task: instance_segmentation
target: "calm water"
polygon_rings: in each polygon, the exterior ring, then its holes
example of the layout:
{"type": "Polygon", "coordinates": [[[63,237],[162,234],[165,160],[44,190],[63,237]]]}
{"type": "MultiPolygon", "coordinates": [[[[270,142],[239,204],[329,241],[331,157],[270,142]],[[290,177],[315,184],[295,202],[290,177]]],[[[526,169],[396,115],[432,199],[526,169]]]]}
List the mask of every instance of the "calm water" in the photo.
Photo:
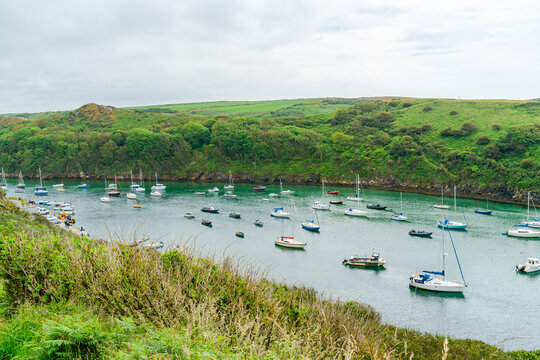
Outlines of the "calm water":
{"type": "MultiPolygon", "coordinates": [[[[490,203],[493,216],[473,214],[477,201],[461,199],[469,225],[469,231],[452,233],[468,286],[463,296],[444,295],[411,290],[408,285],[408,277],[416,270],[440,270],[442,265],[442,247],[443,231],[435,227],[442,213],[431,206],[441,198],[415,194],[403,194],[403,212],[410,218],[408,223],[390,221],[391,210],[400,211],[400,193],[381,191],[365,191],[365,200],[387,204],[389,211],[372,211],[369,219],[343,216],[346,205],[332,205],[332,212],[318,212],[321,229],[320,233],[311,233],[301,229],[298,220],[313,219],[312,201],[321,198],[320,188],[304,186],[285,186],[296,191],[293,204],[290,196],[263,202],[270,192],[279,192],[279,186],[268,186],[266,193],[251,192],[252,185],[236,185],[235,193],[239,195],[238,199],[224,199],[219,195],[193,195],[217,185],[222,189],[224,184],[167,183],[163,198],[150,198],[148,185],[146,195],[138,195],[142,209],[133,208],[134,201],[123,198],[113,199],[109,204],[101,203],[99,199],[104,193],[102,182],[89,182],[88,190],[79,190],[74,182],[66,182],[66,193],[58,193],[47,183],[50,194],[46,199],[71,202],[75,207],[78,225],[84,225],[92,237],[109,238],[112,231],[130,238],[135,231],[148,234],[154,239],[160,239],[169,246],[186,241],[204,252],[217,255],[232,254],[239,260],[269,269],[269,275],[276,280],[313,287],[324,296],[370,304],[382,315],[384,321],[402,327],[461,338],[477,339],[508,349],[540,349],[540,276],[517,274],[514,266],[532,256],[540,258],[540,241],[506,237],[500,234],[525,218],[527,209],[514,205],[490,203]],[[388,262],[385,270],[350,269],[340,264],[344,258],[354,255],[369,255],[377,250],[388,262]],[[275,248],[273,241],[277,235],[291,235],[308,243],[305,252],[275,248]],[[292,215],[291,220],[270,218],[271,208],[282,206],[292,215]],[[434,231],[432,239],[409,237],[408,232],[412,228],[434,231]],[[207,214],[200,211],[202,206],[214,206],[220,209],[220,214],[207,214]],[[202,217],[212,220],[213,228],[204,227],[199,223],[202,217]],[[231,219],[227,214],[232,211],[242,213],[242,219],[231,219]],[[182,216],[187,211],[194,212],[196,219],[188,220],[182,216]],[[257,218],[264,221],[264,228],[255,227],[252,222],[257,218]],[[235,231],[244,231],[245,238],[236,238],[235,231]]],[[[455,280],[461,279],[446,232],[447,278],[455,280]]],[[[27,194],[13,194],[16,181],[10,181],[8,194],[33,199],[33,182],[27,181],[27,194]]],[[[354,189],[339,188],[344,196],[352,194],[354,189]]],[[[459,213],[455,220],[462,221],[464,216],[459,213]]],[[[452,203],[451,193],[444,203],[452,203]]],[[[364,210],[366,201],[357,206],[364,210]]]]}

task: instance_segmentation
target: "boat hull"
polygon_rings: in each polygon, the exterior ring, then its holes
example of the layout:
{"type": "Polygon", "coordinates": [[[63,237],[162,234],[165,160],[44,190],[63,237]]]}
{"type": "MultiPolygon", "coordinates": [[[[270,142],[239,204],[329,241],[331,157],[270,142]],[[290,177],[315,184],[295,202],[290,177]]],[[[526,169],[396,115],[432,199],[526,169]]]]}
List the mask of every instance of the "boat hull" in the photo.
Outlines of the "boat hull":
{"type": "Polygon", "coordinates": [[[463,293],[465,286],[464,284],[452,281],[445,280],[437,278],[433,278],[430,280],[423,282],[419,282],[415,276],[411,276],[409,286],[420,289],[434,292],[453,293],[463,293]]]}
{"type": "Polygon", "coordinates": [[[525,238],[540,238],[540,231],[534,231],[526,229],[516,229],[518,230],[511,229],[513,230],[508,230],[506,234],[507,236],[525,238]]]}
{"type": "Polygon", "coordinates": [[[443,209],[449,209],[449,205],[434,204],[433,206],[434,208],[443,209]]]}

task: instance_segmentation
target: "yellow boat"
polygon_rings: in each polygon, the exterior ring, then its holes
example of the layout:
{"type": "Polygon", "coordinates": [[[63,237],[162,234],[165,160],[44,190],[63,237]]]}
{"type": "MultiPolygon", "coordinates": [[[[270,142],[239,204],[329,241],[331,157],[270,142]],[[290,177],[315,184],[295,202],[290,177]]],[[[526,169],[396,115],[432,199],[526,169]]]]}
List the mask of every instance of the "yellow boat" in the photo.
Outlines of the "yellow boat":
{"type": "Polygon", "coordinates": [[[134,208],[142,208],[142,206],[140,205],[133,205],[134,208]]]}

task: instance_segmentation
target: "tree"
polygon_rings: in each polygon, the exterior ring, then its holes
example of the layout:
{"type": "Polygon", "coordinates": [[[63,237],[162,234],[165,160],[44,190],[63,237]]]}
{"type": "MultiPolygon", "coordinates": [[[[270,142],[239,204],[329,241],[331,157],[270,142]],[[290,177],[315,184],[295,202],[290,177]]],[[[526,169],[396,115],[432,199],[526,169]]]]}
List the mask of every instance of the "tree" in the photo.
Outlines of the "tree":
{"type": "Polygon", "coordinates": [[[190,121],[182,127],[182,134],[185,140],[190,144],[193,149],[200,149],[204,145],[210,143],[211,136],[210,134],[210,130],[206,127],[198,123],[190,121]]]}

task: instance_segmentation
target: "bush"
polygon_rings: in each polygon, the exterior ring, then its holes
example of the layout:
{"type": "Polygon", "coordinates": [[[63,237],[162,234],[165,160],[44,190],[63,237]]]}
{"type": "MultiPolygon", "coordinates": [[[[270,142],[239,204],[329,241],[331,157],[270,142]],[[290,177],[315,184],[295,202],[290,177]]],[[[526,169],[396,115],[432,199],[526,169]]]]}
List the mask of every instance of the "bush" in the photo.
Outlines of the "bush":
{"type": "Polygon", "coordinates": [[[407,102],[402,104],[402,108],[406,108],[412,106],[412,104],[407,102]]]}
{"type": "Polygon", "coordinates": [[[432,129],[432,125],[430,124],[424,124],[422,127],[422,131],[425,132],[430,131],[432,129]]]}
{"type": "Polygon", "coordinates": [[[458,112],[454,110],[450,112],[450,115],[457,115],[458,113],[458,112]]]}
{"type": "Polygon", "coordinates": [[[393,107],[397,107],[398,106],[398,102],[394,101],[393,101],[389,103],[389,106],[393,107]]]}
{"type": "Polygon", "coordinates": [[[479,145],[486,145],[490,143],[490,138],[487,136],[481,136],[477,139],[476,143],[479,145]]]}
{"type": "Polygon", "coordinates": [[[455,137],[461,137],[469,135],[474,132],[478,130],[477,126],[471,123],[467,122],[466,122],[462,125],[461,129],[454,129],[450,127],[448,127],[441,131],[440,134],[441,136],[450,137],[448,136],[455,137]]]}
{"type": "Polygon", "coordinates": [[[499,131],[501,129],[501,125],[495,124],[494,123],[491,127],[491,129],[495,131],[499,131]]]}
{"type": "Polygon", "coordinates": [[[426,112],[430,111],[433,109],[431,107],[427,106],[423,108],[423,111],[426,112]]]}
{"type": "Polygon", "coordinates": [[[478,130],[478,127],[475,125],[469,122],[465,122],[460,129],[468,135],[478,130]]]}
{"type": "Polygon", "coordinates": [[[526,158],[521,161],[521,167],[526,169],[535,167],[536,164],[535,163],[534,159],[530,158],[526,158]]]}

